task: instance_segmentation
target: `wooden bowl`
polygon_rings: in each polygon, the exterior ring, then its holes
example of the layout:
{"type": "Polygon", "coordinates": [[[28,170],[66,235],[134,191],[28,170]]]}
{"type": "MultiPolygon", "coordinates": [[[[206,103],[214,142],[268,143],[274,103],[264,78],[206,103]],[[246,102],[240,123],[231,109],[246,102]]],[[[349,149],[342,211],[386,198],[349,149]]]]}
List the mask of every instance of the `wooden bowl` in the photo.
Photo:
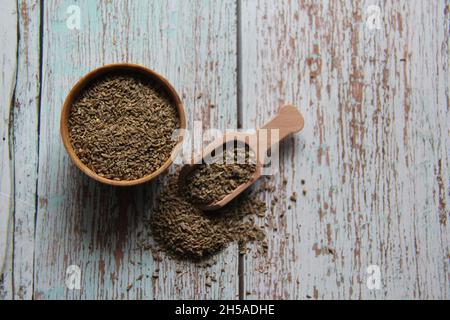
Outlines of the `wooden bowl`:
{"type": "Polygon", "coordinates": [[[167,170],[172,163],[181,148],[183,139],[183,134],[181,133],[176,144],[173,149],[171,155],[159,169],[141,178],[133,180],[113,180],[100,176],[84,164],[77,156],[70,141],[68,122],[71,108],[74,102],[83,89],[94,80],[108,73],[124,71],[129,72],[135,72],[151,79],[161,85],[165,89],[176,106],[179,118],[179,129],[186,129],[186,122],[184,108],[179,96],[171,84],[165,78],[153,71],[143,66],[134,64],[122,63],[111,64],[100,67],[88,73],[79,80],[70,91],[64,102],[61,114],[60,127],[60,133],[64,146],[73,162],[79,169],[90,177],[99,182],[115,186],[128,186],[137,185],[152,180],[167,170]]]}

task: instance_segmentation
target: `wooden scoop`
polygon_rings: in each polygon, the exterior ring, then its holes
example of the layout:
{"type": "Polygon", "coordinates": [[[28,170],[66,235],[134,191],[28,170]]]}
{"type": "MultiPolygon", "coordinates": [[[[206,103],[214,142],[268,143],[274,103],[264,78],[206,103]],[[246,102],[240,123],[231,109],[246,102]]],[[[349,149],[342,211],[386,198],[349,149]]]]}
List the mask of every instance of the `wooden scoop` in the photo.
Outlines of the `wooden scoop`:
{"type": "Polygon", "coordinates": [[[194,164],[190,164],[186,165],[181,169],[178,182],[180,189],[184,186],[186,178],[190,173],[204,162],[202,160],[210,155],[213,151],[226,144],[236,141],[239,143],[248,145],[250,149],[254,151],[256,155],[256,169],[251,179],[247,182],[239,186],[233,191],[220,200],[207,204],[197,206],[203,210],[216,210],[221,208],[239,195],[257,180],[261,176],[264,157],[269,149],[290,134],[298,132],[304,127],[304,120],[301,114],[297,108],[291,105],[286,105],[281,107],[277,115],[254,133],[233,132],[229,132],[213,141],[204,149],[203,154],[194,158],[194,164]]]}

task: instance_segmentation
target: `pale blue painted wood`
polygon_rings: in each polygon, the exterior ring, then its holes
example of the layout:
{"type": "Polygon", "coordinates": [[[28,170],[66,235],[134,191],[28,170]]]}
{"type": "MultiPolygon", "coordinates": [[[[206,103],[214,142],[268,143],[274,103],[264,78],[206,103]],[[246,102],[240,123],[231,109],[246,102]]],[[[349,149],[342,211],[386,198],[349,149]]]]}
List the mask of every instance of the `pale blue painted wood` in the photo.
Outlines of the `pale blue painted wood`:
{"type": "Polygon", "coordinates": [[[2,97],[0,108],[1,114],[0,153],[2,157],[0,161],[1,181],[0,200],[0,298],[11,299],[31,299],[33,291],[34,225],[35,227],[37,162],[38,132],[39,60],[39,6],[36,1],[4,1],[2,5],[0,21],[1,25],[1,59],[2,72],[1,79],[2,97]]]}
{"type": "Polygon", "coordinates": [[[139,249],[139,242],[148,237],[145,233],[145,219],[149,217],[158,185],[157,181],[144,186],[128,189],[121,189],[104,186],[92,181],[78,171],[69,160],[59,138],[59,119],[61,107],[66,94],[78,78],[91,69],[111,62],[131,62],[145,65],[164,75],[174,84],[185,104],[189,127],[196,120],[204,120],[203,126],[236,127],[236,30],[234,1],[44,1],[43,76],[39,165],[39,206],[37,215],[35,297],[39,299],[57,298],[140,299],[167,298],[235,298],[237,291],[237,246],[232,246],[217,257],[218,263],[206,269],[189,263],[178,263],[163,255],[162,261],[155,261],[150,252],[139,249]],[[70,290],[65,287],[66,269],[70,265],[79,265],[82,276],[81,290],[70,290]],[[81,30],[69,30],[66,25],[67,7],[75,3],[81,11],[81,30]],[[205,285],[207,272],[215,275],[219,280],[210,287],[205,285]],[[159,269],[159,278],[151,278],[154,271],[159,269]],[[214,103],[217,107],[210,110],[209,103],[214,103]]]}
{"type": "Polygon", "coordinates": [[[280,199],[266,218],[268,237],[268,255],[246,255],[246,289],[250,298],[317,299],[449,299],[449,227],[450,173],[449,57],[448,44],[449,38],[448,1],[285,1],[263,1],[242,1],[242,21],[243,127],[253,127],[261,124],[283,103],[289,102],[299,106],[305,117],[305,127],[302,133],[282,144],[279,171],[272,183],[277,188],[274,195],[266,194],[268,204],[275,194],[280,199]],[[365,284],[369,280],[368,268],[371,264],[380,267],[380,290],[372,290],[365,284]],[[380,29],[369,29],[366,23],[372,13],[367,9],[374,4],[379,4],[381,22],[380,29]],[[294,191],[299,195],[295,203],[289,199],[294,191]]]}
{"type": "Polygon", "coordinates": [[[381,30],[367,30],[365,26],[369,1],[357,4],[350,1],[302,2],[241,1],[242,53],[237,57],[236,1],[44,1],[43,72],[36,238],[34,232],[37,144],[37,112],[39,21],[39,1],[2,1],[0,37],[2,97],[0,107],[1,159],[0,254],[6,249],[6,266],[1,275],[0,298],[76,299],[233,298],[238,294],[237,249],[234,245],[217,257],[217,264],[204,269],[194,264],[175,262],[163,254],[160,259],[138,246],[141,240],[150,239],[145,233],[144,221],[150,213],[159,182],[127,190],[99,185],[86,178],[70,163],[59,139],[59,112],[66,93],[79,77],[96,66],[111,62],[126,61],[144,64],[165,75],[177,88],[185,103],[190,128],[195,120],[202,120],[205,127],[236,127],[236,62],[240,57],[242,70],[242,118],[244,127],[251,128],[263,123],[283,101],[298,104],[306,119],[305,132],[283,144],[279,174],[273,180],[279,200],[266,218],[269,254],[260,256],[254,246],[245,261],[245,291],[248,298],[449,298],[448,271],[449,233],[448,216],[450,163],[449,159],[448,60],[448,28],[445,1],[386,1],[382,8],[384,23],[381,30]],[[382,290],[370,291],[366,286],[366,266],[376,263],[381,268],[382,290]],[[81,290],[68,290],[65,284],[66,269],[71,263],[81,267],[81,290]],[[66,23],[68,6],[76,4],[81,9],[81,30],[68,30],[66,23]],[[215,275],[219,282],[206,286],[206,272],[215,275]],[[299,195],[297,203],[290,202],[289,197],[295,191],[299,195]],[[8,228],[8,216],[13,218],[15,229],[8,228]],[[283,217],[278,214],[290,206],[283,217]],[[159,278],[151,277],[159,269],[159,278]],[[16,99],[11,98],[16,87],[16,99]]]}
{"type": "Polygon", "coordinates": [[[2,3],[4,9],[0,11],[0,48],[1,46],[0,63],[1,67],[0,86],[2,94],[0,98],[0,191],[0,299],[11,299],[13,295],[13,279],[12,274],[14,262],[13,261],[12,230],[12,225],[14,205],[14,181],[12,161],[13,157],[11,150],[13,142],[10,133],[10,123],[13,122],[11,109],[13,106],[12,99],[13,101],[17,62],[17,11],[15,1],[10,0],[2,3]]]}
{"type": "Polygon", "coordinates": [[[37,177],[38,144],[39,101],[40,79],[40,64],[39,60],[40,54],[40,5],[38,0],[31,1],[18,1],[19,17],[19,31],[20,35],[19,42],[17,78],[15,94],[12,134],[14,138],[14,230],[14,260],[14,299],[31,299],[33,295],[34,249],[37,177]]]}

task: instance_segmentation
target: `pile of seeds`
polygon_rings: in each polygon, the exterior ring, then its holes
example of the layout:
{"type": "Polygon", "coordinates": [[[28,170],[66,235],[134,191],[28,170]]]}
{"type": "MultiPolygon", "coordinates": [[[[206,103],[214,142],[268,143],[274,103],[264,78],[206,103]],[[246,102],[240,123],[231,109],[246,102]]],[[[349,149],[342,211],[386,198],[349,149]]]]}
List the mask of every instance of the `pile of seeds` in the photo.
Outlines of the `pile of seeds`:
{"type": "Polygon", "coordinates": [[[224,145],[224,151],[214,157],[215,162],[206,164],[201,164],[196,168],[186,177],[184,190],[193,204],[208,204],[220,200],[233,191],[240,185],[249,181],[255,172],[256,168],[254,152],[247,146],[237,146],[231,147],[224,145]]]}
{"type": "Polygon", "coordinates": [[[263,240],[264,234],[262,230],[254,224],[252,215],[263,216],[266,210],[265,203],[252,196],[247,195],[217,211],[211,212],[204,212],[195,207],[178,188],[178,172],[169,177],[168,182],[163,189],[158,201],[158,204],[153,213],[150,220],[150,228],[156,242],[166,251],[172,255],[181,259],[200,260],[218,252],[232,242],[236,241],[242,244],[250,241],[263,240]]]}
{"type": "Polygon", "coordinates": [[[72,106],[69,118],[69,128],[70,140],[75,152],[82,162],[99,175],[106,178],[116,180],[132,180],[140,178],[157,170],[170,156],[176,142],[172,137],[173,132],[179,127],[179,119],[176,107],[162,87],[150,80],[140,75],[124,72],[118,74],[113,72],[95,81],[84,89],[72,106]]]}

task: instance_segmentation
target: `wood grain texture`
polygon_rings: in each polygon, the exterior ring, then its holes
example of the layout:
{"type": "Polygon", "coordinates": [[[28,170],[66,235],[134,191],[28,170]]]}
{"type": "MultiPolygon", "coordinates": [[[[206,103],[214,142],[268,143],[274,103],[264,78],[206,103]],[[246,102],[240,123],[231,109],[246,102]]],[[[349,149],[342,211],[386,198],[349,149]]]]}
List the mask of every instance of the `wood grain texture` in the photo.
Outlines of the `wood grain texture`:
{"type": "Polygon", "coordinates": [[[244,259],[244,293],[246,298],[339,299],[446,299],[450,298],[449,267],[450,140],[449,57],[450,4],[446,0],[356,1],[299,1],[237,0],[183,1],[3,0],[0,12],[0,61],[1,65],[0,132],[0,299],[211,299],[236,298],[238,293],[238,247],[233,245],[215,258],[211,267],[175,261],[155,249],[145,226],[163,179],[143,186],[123,189],[100,185],[80,173],[69,160],[59,138],[59,115],[65,96],[78,78],[97,66],[114,62],[140,63],[166,76],[178,91],[185,105],[189,128],[236,128],[238,119],[244,128],[256,128],[269,119],[284,102],[298,105],[305,118],[305,129],[281,144],[278,171],[269,183],[275,189],[264,196],[271,210],[261,222],[268,234],[268,252],[264,256],[253,244],[244,259]],[[65,284],[67,266],[76,265],[81,269],[81,290],[69,290],[65,284]],[[369,290],[366,285],[369,264],[381,267],[381,290],[369,290]],[[380,6],[381,29],[369,29],[370,4],[380,6]],[[70,5],[80,8],[80,30],[67,28],[70,5]],[[298,201],[289,200],[294,191],[298,201]],[[142,248],[143,242],[152,248],[142,248]]]}
{"type": "Polygon", "coordinates": [[[18,29],[20,34],[19,43],[17,77],[15,94],[13,123],[14,151],[14,276],[14,299],[31,299],[33,295],[35,222],[37,178],[39,109],[40,73],[40,5],[38,0],[28,1],[18,1],[19,22],[18,29]]]}
{"type": "Polygon", "coordinates": [[[13,118],[14,94],[17,70],[17,26],[18,22],[17,9],[15,1],[10,0],[2,3],[2,9],[0,12],[0,43],[1,49],[0,62],[2,70],[0,81],[0,85],[2,94],[0,100],[0,172],[1,176],[0,187],[0,266],[0,299],[11,299],[13,295],[13,232],[9,232],[13,227],[14,196],[13,155],[13,137],[10,135],[13,118]]]}
{"type": "Polygon", "coordinates": [[[43,78],[39,164],[39,203],[36,231],[36,262],[35,299],[59,298],[133,299],[220,298],[234,298],[237,293],[237,249],[234,245],[218,256],[216,265],[205,268],[189,263],[178,263],[168,257],[141,248],[139,243],[147,238],[145,223],[150,214],[160,182],[156,182],[133,188],[114,188],[95,183],[79,172],[70,162],[59,138],[59,113],[66,94],[77,79],[94,67],[113,62],[131,62],[145,65],[168,78],[181,95],[186,108],[188,124],[192,128],[194,120],[202,120],[206,127],[212,125],[225,128],[236,125],[236,54],[235,3],[231,1],[170,1],[76,1],[81,13],[81,30],[71,30],[66,27],[67,9],[73,1],[44,1],[43,78]],[[68,290],[65,284],[66,268],[70,265],[79,265],[82,275],[81,290],[68,290]],[[218,282],[206,283],[208,274],[216,276],[218,282]],[[217,107],[210,111],[209,103],[214,103],[217,107]]]}
{"type": "Polygon", "coordinates": [[[274,179],[275,195],[266,197],[268,203],[276,195],[281,199],[266,218],[269,251],[265,257],[254,250],[246,256],[245,290],[248,298],[333,299],[354,299],[397,298],[436,299],[449,298],[449,228],[448,224],[450,183],[449,140],[450,123],[448,62],[449,10],[447,1],[288,1],[241,1],[243,127],[260,126],[282,103],[292,103],[300,107],[305,117],[305,130],[281,146],[279,172],[274,179]],[[368,265],[379,265],[381,273],[381,290],[369,290],[366,285],[368,265]],[[376,4],[381,8],[381,28],[372,30],[367,27],[368,6],[376,4]],[[298,195],[297,203],[288,199],[295,191],[298,195]]]}

